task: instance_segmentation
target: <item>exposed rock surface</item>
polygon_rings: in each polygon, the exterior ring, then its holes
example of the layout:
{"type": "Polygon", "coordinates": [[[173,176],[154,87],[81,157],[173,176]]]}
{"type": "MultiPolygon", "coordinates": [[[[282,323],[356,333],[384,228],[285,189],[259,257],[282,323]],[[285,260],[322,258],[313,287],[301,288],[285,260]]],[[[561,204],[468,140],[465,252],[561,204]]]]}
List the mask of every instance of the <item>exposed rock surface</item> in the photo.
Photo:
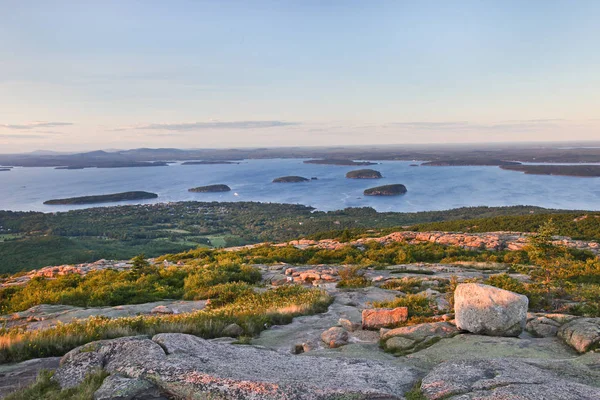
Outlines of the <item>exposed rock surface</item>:
{"type": "MultiPolygon", "coordinates": [[[[437,231],[429,232],[399,231],[382,237],[374,238],[363,238],[348,242],[341,243],[332,239],[326,239],[318,241],[305,239],[292,241],[275,245],[281,247],[291,245],[302,249],[313,247],[334,250],[348,245],[359,246],[372,241],[384,244],[396,242],[421,243],[426,242],[457,246],[469,249],[483,249],[495,251],[502,250],[521,250],[527,245],[530,234],[514,232],[463,233],[451,232],[441,232],[437,231]]],[[[72,265],[50,266],[35,270],[18,277],[14,277],[0,283],[0,287],[25,284],[33,277],[42,276],[51,278],[72,273],[84,275],[92,271],[107,269],[125,270],[131,268],[131,263],[126,260],[100,260],[95,262],[72,265]]],[[[582,250],[590,251],[595,254],[600,254],[600,244],[593,241],[574,240],[567,237],[555,237],[554,244],[582,250]]],[[[252,248],[265,245],[264,243],[233,247],[225,249],[229,251],[252,248]]],[[[166,261],[164,265],[175,265],[166,261]]]]}
{"type": "Polygon", "coordinates": [[[559,329],[558,334],[564,341],[580,353],[582,353],[600,348],[600,318],[578,318],[564,325],[559,329]]]}
{"type": "Polygon", "coordinates": [[[508,400],[590,400],[600,398],[600,388],[562,379],[558,374],[539,368],[532,364],[520,360],[508,359],[481,359],[483,360],[448,361],[436,367],[423,378],[421,388],[426,398],[431,400],[442,399],[464,400],[471,399],[508,400]]]}
{"type": "Polygon", "coordinates": [[[34,359],[11,365],[0,365],[0,398],[3,398],[10,393],[23,387],[25,387],[34,383],[39,373],[42,369],[49,370],[55,370],[59,365],[60,357],[49,357],[51,358],[34,359]]]}
{"type": "Polygon", "coordinates": [[[143,337],[96,342],[78,348],[65,355],[55,376],[62,387],[71,387],[81,382],[86,372],[99,367],[112,374],[116,373],[129,378],[145,378],[168,395],[179,398],[191,398],[308,400],[349,398],[356,399],[388,399],[401,398],[418,376],[417,370],[395,363],[389,363],[366,360],[318,358],[307,356],[296,356],[248,346],[241,346],[213,343],[190,335],[178,334],[158,334],[151,340],[143,337]]]}
{"type": "Polygon", "coordinates": [[[377,329],[395,327],[401,323],[406,321],[408,317],[408,307],[398,307],[396,308],[387,308],[367,309],[362,311],[362,325],[363,329],[377,329]]]}
{"type": "Polygon", "coordinates": [[[50,305],[44,304],[32,307],[24,311],[3,316],[0,317],[0,321],[7,327],[21,327],[29,330],[46,329],[61,323],[67,323],[93,316],[104,316],[110,318],[116,318],[140,315],[157,314],[175,314],[186,313],[204,309],[206,305],[206,300],[192,301],[181,301],[162,301],[149,303],[117,306],[111,307],[96,307],[86,308],[62,305],[50,305]]]}
{"type": "Polygon", "coordinates": [[[578,318],[574,316],[565,314],[555,314],[533,313],[528,313],[527,320],[526,331],[537,337],[552,337],[556,336],[560,327],[564,324],[578,318]]]}
{"type": "Polygon", "coordinates": [[[128,378],[118,374],[114,374],[106,377],[101,386],[94,394],[94,400],[167,400],[168,398],[162,395],[156,386],[148,380],[137,378],[128,378]]]}
{"type": "Polygon", "coordinates": [[[464,283],[458,285],[454,294],[456,325],[459,329],[468,331],[472,333],[494,336],[518,336],[525,327],[526,323],[528,304],[528,300],[526,296],[521,295],[491,286],[477,283],[464,283]]]}
{"type": "Polygon", "coordinates": [[[434,322],[402,327],[382,332],[381,339],[384,344],[386,349],[392,351],[402,353],[407,353],[423,349],[437,342],[443,338],[449,338],[458,334],[459,330],[453,325],[447,322],[434,322]]]}

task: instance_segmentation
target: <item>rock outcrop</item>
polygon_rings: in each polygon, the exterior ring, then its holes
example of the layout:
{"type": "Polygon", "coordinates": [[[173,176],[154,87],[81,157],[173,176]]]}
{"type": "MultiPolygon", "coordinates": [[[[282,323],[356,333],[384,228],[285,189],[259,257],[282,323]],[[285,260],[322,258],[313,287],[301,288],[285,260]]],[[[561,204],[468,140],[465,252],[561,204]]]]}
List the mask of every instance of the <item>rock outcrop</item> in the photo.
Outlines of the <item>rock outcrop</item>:
{"type": "Polygon", "coordinates": [[[558,374],[539,368],[531,363],[513,359],[482,359],[478,360],[448,361],[437,366],[422,379],[421,389],[426,398],[430,400],[444,399],[453,400],[483,399],[490,400],[530,400],[534,399],[547,400],[590,400],[600,398],[600,388],[562,379],[558,374]]]}
{"type": "Polygon", "coordinates": [[[396,353],[405,354],[425,348],[444,338],[449,338],[458,334],[459,330],[453,325],[447,322],[434,322],[402,327],[381,332],[381,340],[384,344],[385,349],[396,353]]]}
{"type": "Polygon", "coordinates": [[[528,297],[491,286],[477,283],[464,283],[458,285],[455,291],[454,298],[456,321],[457,328],[473,333],[494,336],[518,336],[526,326],[528,303],[528,297]]]}
{"type": "Polygon", "coordinates": [[[408,307],[398,307],[396,308],[387,308],[367,309],[362,311],[362,328],[368,330],[377,330],[383,328],[395,327],[408,319],[408,307]]]}
{"type": "Polygon", "coordinates": [[[558,331],[558,336],[562,338],[565,342],[579,352],[582,353],[600,348],[600,318],[578,318],[560,327],[558,331]]]}
{"type": "MultiPolygon", "coordinates": [[[[144,379],[152,383],[157,390],[175,398],[201,398],[275,400],[309,400],[351,398],[356,399],[390,399],[401,398],[417,378],[419,374],[415,369],[395,363],[347,358],[341,359],[306,356],[297,356],[254,347],[214,343],[190,335],[180,334],[160,334],[151,338],[139,337],[109,340],[91,343],[73,350],[63,357],[54,377],[62,387],[73,387],[82,381],[87,373],[97,368],[102,368],[111,374],[131,379],[144,379]]],[[[145,391],[153,389],[144,384],[139,385],[145,391]]]]}

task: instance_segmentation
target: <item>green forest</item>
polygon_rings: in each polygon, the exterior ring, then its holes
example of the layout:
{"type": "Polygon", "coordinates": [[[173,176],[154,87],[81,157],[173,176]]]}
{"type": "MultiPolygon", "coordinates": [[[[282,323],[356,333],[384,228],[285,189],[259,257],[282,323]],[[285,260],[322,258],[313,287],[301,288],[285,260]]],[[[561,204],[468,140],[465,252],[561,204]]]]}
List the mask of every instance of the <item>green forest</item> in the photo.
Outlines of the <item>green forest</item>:
{"type": "Polygon", "coordinates": [[[499,230],[534,230],[546,219],[548,214],[563,213],[552,217],[559,223],[560,233],[583,238],[600,238],[600,229],[594,217],[576,223],[568,222],[589,213],[553,210],[527,206],[503,207],[472,207],[449,210],[411,213],[386,212],[380,213],[371,208],[351,208],[329,212],[321,212],[302,205],[245,202],[233,203],[180,202],[149,205],[134,205],[111,207],[101,207],[54,213],[0,211],[0,273],[9,273],[54,265],[90,262],[100,259],[127,259],[141,253],[151,257],[203,247],[214,248],[264,242],[278,242],[305,237],[323,238],[344,235],[360,236],[409,229],[469,230],[474,231],[499,230]]]}

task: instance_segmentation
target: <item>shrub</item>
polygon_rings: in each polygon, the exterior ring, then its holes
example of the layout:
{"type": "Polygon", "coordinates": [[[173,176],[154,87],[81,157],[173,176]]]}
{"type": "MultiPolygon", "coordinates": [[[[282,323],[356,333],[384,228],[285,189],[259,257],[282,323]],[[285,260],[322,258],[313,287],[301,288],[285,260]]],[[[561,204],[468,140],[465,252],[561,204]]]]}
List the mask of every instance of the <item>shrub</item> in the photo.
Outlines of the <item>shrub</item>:
{"type": "Polygon", "coordinates": [[[62,390],[57,381],[52,380],[53,372],[42,369],[38,375],[36,382],[28,387],[19,390],[11,394],[4,398],[6,400],[32,400],[36,399],[55,400],[92,400],[94,392],[99,388],[104,380],[109,374],[102,370],[95,371],[87,375],[83,382],[79,385],[73,388],[62,390]]]}
{"type": "Polygon", "coordinates": [[[391,301],[373,302],[373,306],[376,308],[385,308],[408,307],[408,317],[426,317],[433,316],[437,309],[433,301],[424,295],[408,294],[405,296],[399,297],[391,301]]]}
{"type": "Polygon", "coordinates": [[[361,288],[370,286],[372,282],[364,276],[364,270],[357,266],[350,267],[340,268],[338,272],[341,279],[337,284],[336,287],[341,288],[361,288]]]}

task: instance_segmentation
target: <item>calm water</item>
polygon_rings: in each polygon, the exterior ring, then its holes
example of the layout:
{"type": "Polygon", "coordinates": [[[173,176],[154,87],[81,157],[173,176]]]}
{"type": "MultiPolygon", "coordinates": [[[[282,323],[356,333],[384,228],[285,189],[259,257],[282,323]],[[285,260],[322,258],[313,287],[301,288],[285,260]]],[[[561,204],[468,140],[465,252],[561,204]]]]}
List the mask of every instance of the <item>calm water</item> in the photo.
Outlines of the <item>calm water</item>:
{"type": "Polygon", "coordinates": [[[157,193],[159,198],[151,201],[123,202],[117,204],[134,204],[191,200],[204,201],[252,201],[303,204],[312,206],[320,210],[331,210],[367,206],[383,211],[418,211],[450,209],[456,207],[486,205],[490,206],[533,205],[554,208],[600,210],[600,178],[584,178],[530,175],[501,169],[497,167],[410,167],[411,162],[385,161],[372,167],[385,175],[381,180],[353,180],[345,178],[345,173],[358,167],[317,165],[305,164],[299,159],[286,160],[249,160],[233,165],[184,165],[174,164],[167,167],[67,170],[57,170],[50,168],[15,168],[9,172],[0,172],[0,210],[62,211],[87,206],[44,206],[43,201],[50,199],[138,190],[157,193]],[[403,183],[408,189],[407,195],[391,197],[366,197],[361,194],[365,188],[392,183],[403,183]],[[188,193],[187,188],[221,183],[229,185],[233,191],[225,193],[188,193]],[[319,178],[305,183],[271,184],[273,177],[296,175],[319,178]]]}

